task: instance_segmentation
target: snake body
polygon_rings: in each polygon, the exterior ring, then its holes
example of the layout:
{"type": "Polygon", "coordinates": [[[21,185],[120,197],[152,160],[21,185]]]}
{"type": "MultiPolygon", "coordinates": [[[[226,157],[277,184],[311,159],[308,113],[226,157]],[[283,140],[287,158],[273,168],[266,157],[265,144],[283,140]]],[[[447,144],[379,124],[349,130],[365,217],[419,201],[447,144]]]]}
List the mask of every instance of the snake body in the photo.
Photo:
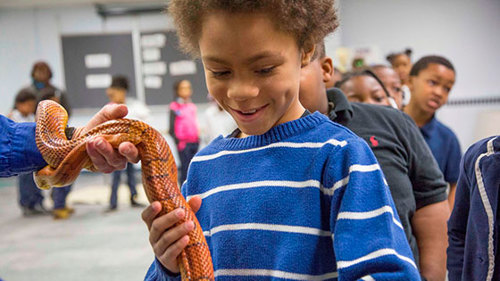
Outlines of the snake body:
{"type": "Polygon", "coordinates": [[[120,143],[127,141],[133,143],[138,149],[141,161],[143,185],[149,202],[158,201],[163,205],[160,216],[178,208],[184,208],[186,217],[177,224],[181,224],[191,219],[195,225],[194,230],[189,233],[189,242],[178,258],[182,280],[214,280],[213,267],[210,252],[200,225],[193,212],[180,192],[177,182],[177,170],[173,156],[167,143],[160,133],[148,125],[140,121],[127,119],[120,119],[106,122],[92,129],[83,135],[75,139],[67,140],[65,133],[68,117],[65,109],[55,102],[51,101],[41,101],[37,110],[36,140],[37,146],[48,166],[35,173],[35,180],[38,186],[43,189],[67,185],[74,182],[83,168],[94,170],[92,162],[86,152],[86,142],[98,136],[103,137],[116,149],[120,143]]]}

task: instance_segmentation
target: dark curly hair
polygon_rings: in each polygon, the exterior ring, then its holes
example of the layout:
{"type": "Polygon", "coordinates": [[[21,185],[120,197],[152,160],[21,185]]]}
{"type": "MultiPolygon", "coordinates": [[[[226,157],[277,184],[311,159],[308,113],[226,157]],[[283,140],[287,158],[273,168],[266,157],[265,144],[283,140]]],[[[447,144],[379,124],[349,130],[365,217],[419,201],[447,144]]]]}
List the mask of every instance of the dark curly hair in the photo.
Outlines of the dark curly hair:
{"type": "Polygon", "coordinates": [[[313,46],[336,29],[338,25],[336,12],[334,8],[334,0],[170,0],[168,8],[168,13],[173,17],[180,43],[180,47],[186,52],[195,57],[199,57],[198,41],[200,36],[201,26],[205,15],[211,11],[224,11],[232,13],[242,13],[261,12],[268,13],[271,17],[278,29],[291,34],[295,37],[299,47],[313,46]]]}

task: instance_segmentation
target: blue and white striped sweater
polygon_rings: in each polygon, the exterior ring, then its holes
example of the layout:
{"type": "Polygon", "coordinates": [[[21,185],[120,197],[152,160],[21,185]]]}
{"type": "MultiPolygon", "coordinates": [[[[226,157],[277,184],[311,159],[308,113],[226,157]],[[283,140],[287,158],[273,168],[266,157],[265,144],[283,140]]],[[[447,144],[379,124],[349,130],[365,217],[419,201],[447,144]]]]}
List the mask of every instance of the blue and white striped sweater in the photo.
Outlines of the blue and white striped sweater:
{"type": "MultiPolygon", "coordinates": [[[[213,257],[216,280],[360,280],[420,280],[412,255],[394,207],[388,188],[375,158],[364,141],[345,128],[332,122],[318,112],[275,127],[263,135],[240,139],[219,137],[195,156],[189,169],[188,178],[182,189],[184,196],[202,195],[203,202],[197,216],[203,229],[213,257]]],[[[148,273],[145,280],[176,280],[165,273],[159,262],[154,262],[148,273]]]]}

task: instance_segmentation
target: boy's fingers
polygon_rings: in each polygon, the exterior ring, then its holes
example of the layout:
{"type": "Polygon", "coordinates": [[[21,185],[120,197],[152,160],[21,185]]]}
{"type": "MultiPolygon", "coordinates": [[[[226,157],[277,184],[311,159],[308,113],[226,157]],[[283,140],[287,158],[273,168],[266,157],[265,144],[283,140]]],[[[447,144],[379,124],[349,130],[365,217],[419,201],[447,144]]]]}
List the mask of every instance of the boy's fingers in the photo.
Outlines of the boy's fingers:
{"type": "Polygon", "coordinates": [[[161,254],[165,252],[168,248],[178,240],[187,235],[190,231],[194,229],[194,224],[191,220],[175,227],[171,228],[167,231],[163,233],[163,234],[154,246],[156,252],[161,254]]]}
{"type": "Polygon", "coordinates": [[[145,208],[141,214],[142,219],[146,224],[149,231],[151,228],[151,224],[152,226],[153,221],[161,210],[162,207],[160,203],[156,201],[155,201],[145,208]]]}
{"type": "Polygon", "coordinates": [[[185,211],[180,208],[154,219],[151,225],[150,230],[150,243],[155,244],[160,238],[166,230],[172,227],[181,219],[185,217],[185,211]]]}
{"type": "Polygon", "coordinates": [[[202,200],[200,196],[193,196],[189,201],[188,203],[190,206],[193,212],[195,213],[200,209],[202,202],[202,200]]]}
{"type": "Polygon", "coordinates": [[[169,247],[160,258],[160,260],[164,262],[161,263],[167,268],[174,273],[176,273],[179,271],[177,263],[177,258],[185,247],[186,247],[189,242],[189,236],[185,235],[169,247]],[[169,266],[170,262],[173,265],[169,266]]]}

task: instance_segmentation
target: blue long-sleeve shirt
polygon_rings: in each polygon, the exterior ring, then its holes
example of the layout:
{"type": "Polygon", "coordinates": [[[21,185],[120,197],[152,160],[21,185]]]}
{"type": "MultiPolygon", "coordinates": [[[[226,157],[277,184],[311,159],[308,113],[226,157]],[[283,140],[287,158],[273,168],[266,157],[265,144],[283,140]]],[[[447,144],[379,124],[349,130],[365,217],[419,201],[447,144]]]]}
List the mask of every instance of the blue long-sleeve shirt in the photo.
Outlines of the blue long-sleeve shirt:
{"type": "Polygon", "coordinates": [[[35,138],[35,123],[31,122],[21,123],[16,123],[2,115],[0,115],[0,177],[9,177],[24,173],[32,172],[40,169],[47,165],[43,159],[36,145],[35,138]]]}
{"type": "MultiPolygon", "coordinates": [[[[330,121],[318,112],[296,120],[276,126],[265,134],[243,138],[219,137],[194,157],[189,168],[188,178],[181,191],[187,199],[199,194],[204,202],[196,215],[201,225],[211,252],[216,280],[272,280],[276,279],[317,280],[420,280],[412,254],[379,165],[366,143],[347,129],[330,121]]],[[[159,262],[154,261],[144,280],[180,280],[178,276],[170,276],[159,262]]]]}

